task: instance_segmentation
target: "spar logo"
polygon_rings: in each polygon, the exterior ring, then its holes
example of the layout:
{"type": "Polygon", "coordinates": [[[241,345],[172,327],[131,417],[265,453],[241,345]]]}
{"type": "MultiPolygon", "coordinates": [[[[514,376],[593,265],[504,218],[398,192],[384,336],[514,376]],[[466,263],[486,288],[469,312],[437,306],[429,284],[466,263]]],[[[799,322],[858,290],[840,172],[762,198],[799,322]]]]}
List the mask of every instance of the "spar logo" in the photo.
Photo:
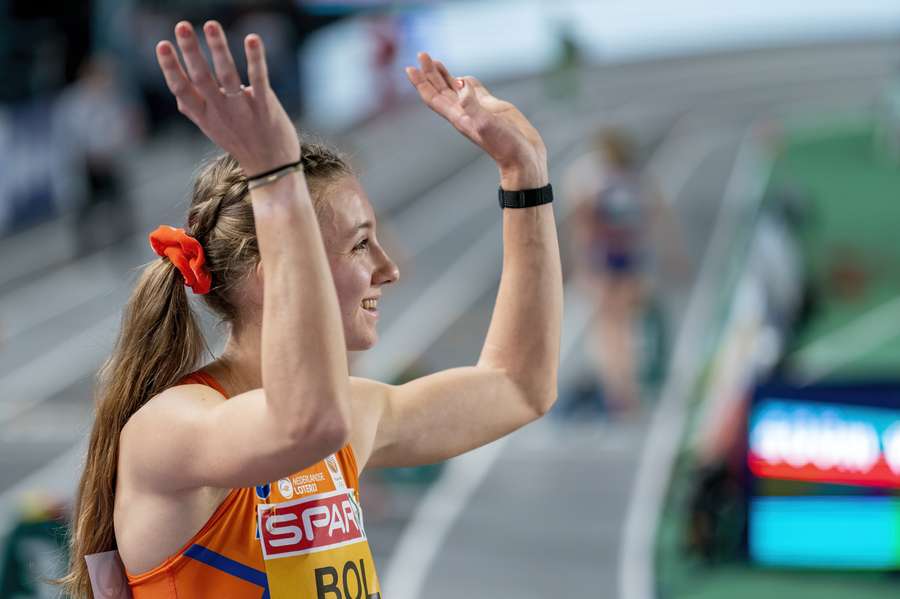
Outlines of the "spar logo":
{"type": "Polygon", "coordinates": [[[259,505],[258,520],[263,554],[266,559],[287,557],[325,550],[366,540],[362,525],[359,521],[351,489],[319,494],[284,503],[259,505]]]}

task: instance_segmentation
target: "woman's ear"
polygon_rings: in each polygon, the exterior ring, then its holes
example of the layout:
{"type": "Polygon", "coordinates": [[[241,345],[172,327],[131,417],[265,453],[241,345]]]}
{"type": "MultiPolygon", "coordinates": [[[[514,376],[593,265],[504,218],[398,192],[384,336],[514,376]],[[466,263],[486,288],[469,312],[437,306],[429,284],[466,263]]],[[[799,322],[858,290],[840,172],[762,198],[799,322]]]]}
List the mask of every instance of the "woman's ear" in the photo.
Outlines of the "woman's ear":
{"type": "Polygon", "coordinates": [[[247,284],[245,290],[246,296],[251,303],[257,308],[261,308],[263,304],[264,286],[264,272],[262,262],[259,260],[248,277],[247,284]]]}

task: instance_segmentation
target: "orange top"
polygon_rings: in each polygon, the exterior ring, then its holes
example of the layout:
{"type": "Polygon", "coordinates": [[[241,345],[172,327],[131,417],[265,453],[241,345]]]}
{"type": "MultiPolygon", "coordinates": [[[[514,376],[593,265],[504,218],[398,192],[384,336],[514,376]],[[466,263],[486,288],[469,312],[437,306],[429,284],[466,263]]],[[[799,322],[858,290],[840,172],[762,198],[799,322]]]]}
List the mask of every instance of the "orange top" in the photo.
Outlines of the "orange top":
{"type": "MultiPolygon", "coordinates": [[[[354,452],[349,444],[338,452],[317,463],[276,482],[251,488],[238,488],[231,491],[202,528],[177,552],[159,566],[143,574],[127,575],[134,599],[168,599],[208,597],[226,597],[230,599],[281,599],[307,597],[380,599],[379,583],[365,533],[358,495],[358,472],[354,452]]],[[[180,384],[205,384],[227,396],[216,380],[205,372],[199,371],[185,378],[180,384]]]]}

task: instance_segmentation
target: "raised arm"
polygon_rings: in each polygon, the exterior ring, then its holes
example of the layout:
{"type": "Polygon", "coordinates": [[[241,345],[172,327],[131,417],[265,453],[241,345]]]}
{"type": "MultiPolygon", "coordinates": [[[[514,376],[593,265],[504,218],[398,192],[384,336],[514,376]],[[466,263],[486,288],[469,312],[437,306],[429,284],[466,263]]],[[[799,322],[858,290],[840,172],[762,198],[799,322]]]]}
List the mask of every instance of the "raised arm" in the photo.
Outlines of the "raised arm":
{"type": "MultiPolygon", "coordinates": [[[[503,268],[492,320],[476,366],[454,369],[427,376],[401,386],[391,386],[360,379],[353,380],[354,409],[380,410],[370,418],[378,424],[370,437],[366,425],[355,427],[353,440],[361,461],[373,466],[415,465],[444,459],[492,441],[543,415],[556,399],[562,305],[562,282],[558,242],[552,205],[503,210],[503,268]]],[[[540,188],[548,184],[547,154],[539,133],[512,104],[495,98],[473,77],[452,78],[444,66],[423,53],[419,55],[421,68],[407,68],[408,77],[427,105],[488,154],[498,166],[501,188],[510,191],[540,188]]],[[[486,201],[496,201],[496,196],[486,190],[486,201]]]]}
{"type": "MultiPolygon", "coordinates": [[[[349,386],[345,347],[335,289],[310,197],[302,172],[255,189],[251,194],[264,286],[262,318],[262,388],[225,400],[218,393],[199,385],[174,387],[152,400],[129,422],[123,447],[147,482],[162,491],[209,486],[225,488],[252,485],[278,478],[321,459],[345,444],[349,428],[349,386]]],[[[262,41],[254,34],[245,39],[250,86],[241,85],[220,24],[208,21],[204,28],[215,68],[215,78],[200,51],[197,37],[188,22],[176,25],[176,37],[188,72],[184,70],[171,43],[162,41],[156,49],[159,63],[180,110],[212,140],[239,162],[247,177],[299,160],[300,146],[296,130],[269,85],[262,41]]]]}

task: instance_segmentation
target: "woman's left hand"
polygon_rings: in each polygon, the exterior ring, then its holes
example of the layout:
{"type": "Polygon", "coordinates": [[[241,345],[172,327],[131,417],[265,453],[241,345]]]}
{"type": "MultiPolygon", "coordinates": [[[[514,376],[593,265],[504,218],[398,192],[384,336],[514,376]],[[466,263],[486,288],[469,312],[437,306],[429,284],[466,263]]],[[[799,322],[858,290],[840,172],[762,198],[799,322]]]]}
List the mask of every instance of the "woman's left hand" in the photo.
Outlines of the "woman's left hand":
{"type": "Polygon", "coordinates": [[[474,77],[453,78],[441,62],[432,60],[427,53],[421,52],[418,56],[421,68],[407,67],[406,74],[427,106],[450,122],[454,127],[493,158],[500,171],[502,187],[509,191],[542,187],[548,183],[547,152],[540,134],[513,104],[496,98],[474,77]]]}

